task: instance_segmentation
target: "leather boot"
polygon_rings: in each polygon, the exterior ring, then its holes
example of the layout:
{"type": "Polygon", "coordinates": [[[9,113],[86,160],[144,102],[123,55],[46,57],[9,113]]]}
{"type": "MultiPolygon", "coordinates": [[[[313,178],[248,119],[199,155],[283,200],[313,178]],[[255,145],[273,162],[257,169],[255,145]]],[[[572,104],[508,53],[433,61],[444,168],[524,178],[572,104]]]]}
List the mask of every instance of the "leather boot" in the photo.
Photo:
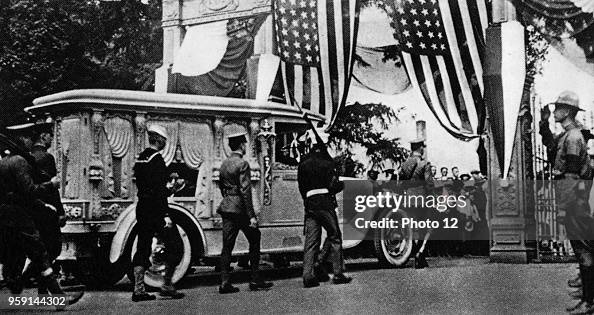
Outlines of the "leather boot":
{"type": "Polygon", "coordinates": [[[582,277],[582,283],[583,299],[591,305],[594,301],[594,267],[584,267],[582,272],[580,273],[585,273],[582,277]]]}
{"type": "Polygon", "coordinates": [[[160,296],[167,297],[169,297],[173,299],[180,299],[182,298],[186,295],[177,291],[175,288],[172,283],[172,279],[174,268],[169,267],[171,266],[166,266],[166,268],[164,278],[164,283],[162,287],[161,286],[160,296]]]}
{"type": "Polygon", "coordinates": [[[414,268],[417,269],[421,269],[425,268],[429,266],[423,253],[418,253],[415,258],[414,264],[414,268]]]}
{"type": "Polygon", "coordinates": [[[328,274],[328,272],[324,263],[322,262],[318,262],[314,268],[314,272],[318,281],[321,282],[326,282],[330,280],[330,278],[328,274]]]}
{"type": "Polygon", "coordinates": [[[40,282],[39,284],[38,282],[38,295],[45,295],[49,293],[44,283],[40,282]]]}
{"type": "Polygon", "coordinates": [[[66,295],[66,301],[65,305],[55,306],[59,310],[64,310],[66,306],[72,305],[76,303],[81,299],[84,294],[84,291],[77,292],[72,294],[66,294],[62,289],[57,281],[57,278],[53,273],[48,276],[41,276],[38,281],[44,286],[51,295],[66,295]]]}
{"type": "Polygon", "coordinates": [[[145,287],[144,281],[145,269],[143,266],[134,266],[134,291],[132,297],[132,301],[134,302],[154,300],[157,298],[155,296],[147,293],[145,287]]]}

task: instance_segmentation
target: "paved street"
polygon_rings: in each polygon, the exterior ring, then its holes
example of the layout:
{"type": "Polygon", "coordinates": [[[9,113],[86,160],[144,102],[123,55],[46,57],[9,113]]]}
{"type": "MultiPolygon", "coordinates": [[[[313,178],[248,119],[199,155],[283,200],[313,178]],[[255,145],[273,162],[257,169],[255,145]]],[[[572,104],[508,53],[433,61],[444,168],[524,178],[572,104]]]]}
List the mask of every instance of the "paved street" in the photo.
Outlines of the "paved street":
{"type": "Polygon", "coordinates": [[[574,264],[541,264],[519,265],[489,264],[485,258],[436,258],[428,260],[432,267],[424,270],[406,269],[377,269],[376,264],[369,260],[348,261],[349,272],[355,279],[351,285],[334,285],[326,283],[317,288],[302,289],[299,264],[280,270],[268,269],[264,274],[275,282],[274,289],[264,292],[252,292],[247,289],[248,273],[243,271],[234,274],[234,279],[238,280],[241,293],[220,296],[217,291],[218,276],[212,271],[200,272],[183,281],[181,288],[187,295],[186,299],[173,301],[160,300],[151,302],[135,303],[130,301],[131,284],[125,279],[109,291],[88,291],[83,300],[68,310],[74,313],[91,313],[102,314],[113,313],[144,314],[189,313],[236,314],[275,313],[333,313],[366,314],[370,313],[425,314],[500,314],[504,313],[519,314],[563,314],[565,305],[573,302],[567,295],[566,281],[575,271],[574,264]]]}

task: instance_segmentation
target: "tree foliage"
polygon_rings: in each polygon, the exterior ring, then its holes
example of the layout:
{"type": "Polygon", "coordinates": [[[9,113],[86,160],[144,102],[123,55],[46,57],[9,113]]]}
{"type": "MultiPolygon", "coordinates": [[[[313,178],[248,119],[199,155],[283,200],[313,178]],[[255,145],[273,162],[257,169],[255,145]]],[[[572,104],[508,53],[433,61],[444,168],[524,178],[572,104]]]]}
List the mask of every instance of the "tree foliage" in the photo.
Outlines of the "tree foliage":
{"type": "Polygon", "coordinates": [[[398,138],[391,139],[385,137],[385,132],[391,124],[398,121],[397,113],[393,109],[386,105],[373,103],[363,104],[357,102],[342,109],[330,131],[330,140],[337,145],[337,148],[343,152],[345,156],[349,157],[354,155],[353,151],[356,145],[361,146],[365,151],[371,162],[372,166],[379,165],[386,160],[391,160],[397,163],[404,161],[408,154],[408,150],[401,146],[398,138]]]}
{"type": "Polygon", "coordinates": [[[154,82],[154,70],[161,62],[162,37],[160,27],[161,13],[161,0],[151,0],[146,5],[137,0],[106,1],[84,0],[0,0],[0,105],[5,114],[0,116],[0,126],[15,122],[23,114],[22,109],[31,105],[32,100],[37,97],[66,90],[85,88],[111,88],[145,90],[152,90],[154,82]]]}
{"type": "Polygon", "coordinates": [[[550,45],[544,37],[532,26],[527,26],[526,29],[526,75],[531,83],[534,77],[542,73],[543,66],[545,58],[549,51],[550,45]]]}

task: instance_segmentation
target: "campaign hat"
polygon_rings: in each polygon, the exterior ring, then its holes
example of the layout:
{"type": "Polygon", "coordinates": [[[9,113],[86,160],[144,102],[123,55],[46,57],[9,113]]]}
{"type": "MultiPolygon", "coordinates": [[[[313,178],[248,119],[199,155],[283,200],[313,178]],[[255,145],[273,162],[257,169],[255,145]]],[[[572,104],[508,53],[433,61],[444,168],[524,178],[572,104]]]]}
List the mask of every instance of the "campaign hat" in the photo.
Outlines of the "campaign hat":
{"type": "Polygon", "coordinates": [[[579,97],[576,92],[571,91],[567,90],[560,93],[556,101],[548,104],[549,105],[553,104],[557,106],[563,106],[574,109],[578,111],[584,111],[584,109],[580,108],[579,103],[579,97]]]}

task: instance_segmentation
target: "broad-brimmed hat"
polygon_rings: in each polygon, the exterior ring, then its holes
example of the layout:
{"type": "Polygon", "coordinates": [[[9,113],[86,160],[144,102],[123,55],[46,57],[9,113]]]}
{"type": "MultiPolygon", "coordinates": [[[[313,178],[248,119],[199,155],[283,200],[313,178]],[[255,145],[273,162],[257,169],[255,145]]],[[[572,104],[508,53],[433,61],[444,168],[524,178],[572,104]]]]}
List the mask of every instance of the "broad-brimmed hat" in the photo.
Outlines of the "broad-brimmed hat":
{"type": "Polygon", "coordinates": [[[147,131],[150,133],[153,133],[158,135],[166,139],[168,139],[168,134],[165,128],[164,127],[159,125],[154,124],[150,126],[149,127],[147,131]]]}
{"type": "Polygon", "coordinates": [[[547,104],[547,106],[553,104],[557,106],[562,105],[560,106],[565,106],[571,108],[572,108],[578,111],[585,111],[579,107],[579,97],[576,92],[571,91],[567,90],[560,93],[556,101],[551,103],[547,104]]]}
{"type": "Polygon", "coordinates": [[[14,125],[8,126],[5,128],[8,130],[16,130],[14,131],[23,130],[37,130],[42,131],[49,130],[53,125],[53,119],[49,116],[41,116],[29,115],[23,119],[18,123],[14,125]]]}
{"type": "Polygon", "coordinates": [[[27,122],[29,123],[25,123],[14,125],[8,126],[5,128],[11,132],[15,132],[17,133],[19,132],[32,131],[34,126],[35,126],[35,123],[31,122],[27,122]]]}

